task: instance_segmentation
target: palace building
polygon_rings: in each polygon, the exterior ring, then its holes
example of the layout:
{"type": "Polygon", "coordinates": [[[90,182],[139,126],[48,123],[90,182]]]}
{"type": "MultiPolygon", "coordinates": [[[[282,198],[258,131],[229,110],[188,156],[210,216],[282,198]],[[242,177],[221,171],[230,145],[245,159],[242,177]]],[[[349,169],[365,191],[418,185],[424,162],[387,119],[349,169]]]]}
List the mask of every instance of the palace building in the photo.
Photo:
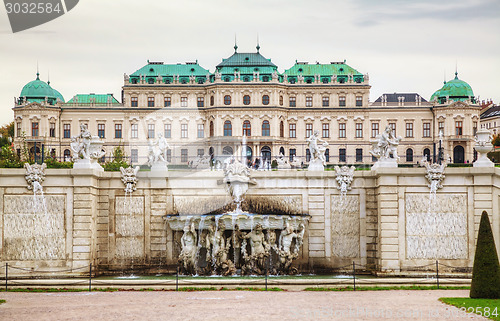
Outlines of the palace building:
{"type": "Polygon", "coordinates": [[[40,152],[42,145],[45,152],[61,159],[71,159],[71,137],[78,135],[80,123],[86,123],[91,133],[102,137],[108,158],[115,146],[122,146],[131,163],[141,165],[147,162],[148,144],[162,134],[169,143],[168,161],[175,165],[184,165],[199,156],[210,155],[215,158],[233,154],[246,155],[249,159],[262,158],[273,158],[281,154],[291,158],[297,157],[307,164],[310,156],[305,139],[318,129],[321,139],[329,143],[325,156],[328,164],[370,164],[374,161],[369,153],[372,140],[389,125],[402,138],[398,151],[400,163],[415,164],[425,155],[429,158],[436,154],[439,143],[439,131],[443,133],[442,145],[445,157],[457,163],[472,162],[474,158],[473,137],[478,127],[480,108],[470,86],[456,75],[454,79],[447,82],[427,100],[416,93],[386,93],[373,102],[369,102],[370,86],[368,74],[363,74],[342,61],[323,64],[296,61],[294,65],[280,73],[275,64],[260,53],[260,46],[254,53],[240,53],[235,45],[233,54],[219,63],[213,72],[201,66],[198,61],[175,64],[148,61],[147,65],[128,75],[124,75],[121,103],[111,94],[77,94],[67,101],[50,84],[37,78],[25,85],[15,102],[14,111],[16,134],[14,144],[19,153],[25,141],[31,152],[40,152]]]}

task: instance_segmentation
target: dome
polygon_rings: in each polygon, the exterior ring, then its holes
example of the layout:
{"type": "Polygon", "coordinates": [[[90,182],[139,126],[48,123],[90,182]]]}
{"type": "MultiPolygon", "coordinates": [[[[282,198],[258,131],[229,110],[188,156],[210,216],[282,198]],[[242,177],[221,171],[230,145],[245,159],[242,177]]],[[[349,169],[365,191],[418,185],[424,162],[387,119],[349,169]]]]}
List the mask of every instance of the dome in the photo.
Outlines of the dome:
{"type": "Polygon", "coordinates": [[[25,96],[27,101],[36,102],[43,102],[46,97],[50,104],[54,104],[58,99],[64,102],[64,98],[58,91],[54,89],[47,83],[39,79],[39,75],[37,72],[37,78],[34,80],[26,84],[21,91],[20,95],[20,99],[24,99],[25,96]]]}
{"type": "Polygon", "coordinates": [[[473,102],[475,102],[473,91],[470,85],[466,82],[458,78],[458,72],[455,73],[455,78],[445,83],[442,88],[438,90],[432,95],[430,100],[432,101],[436,100],[440,103],[444,103],[448,99],[454,101],[463,101],[470,100],[473,102]]]}

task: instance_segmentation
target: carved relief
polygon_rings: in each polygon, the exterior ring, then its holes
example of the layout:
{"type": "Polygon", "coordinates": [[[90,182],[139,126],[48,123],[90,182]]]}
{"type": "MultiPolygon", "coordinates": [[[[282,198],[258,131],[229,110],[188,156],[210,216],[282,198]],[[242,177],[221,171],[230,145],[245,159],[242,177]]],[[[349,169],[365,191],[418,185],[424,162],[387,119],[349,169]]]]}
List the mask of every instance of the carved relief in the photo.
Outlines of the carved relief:
{"type": "Polygon", "coordinates": [[[360,219],[359,199],[357,195],[340,196],[336,195],[332,195],[331,202],[331,221],[332,231],[331,235],[332,239],[332,257],[348,258],[359,257],[360,237],[360,219]]]}
{"type": "Polygon", "coordinates": [[[115,221],[116,243],[115,253],[116,257],[120,259],[142,257],[144,254],[144,197],[116,197],[115,206],[115,221]]]}
{"type": "Polygon", "coordinates": [[[431,201],[429,195],[421,194],[406,194],[406,255],[408,259],[418,258],[433,259],[464,259],[468,257],[467,216],[466,195],[436,195],[436,199],[431,201]]]}

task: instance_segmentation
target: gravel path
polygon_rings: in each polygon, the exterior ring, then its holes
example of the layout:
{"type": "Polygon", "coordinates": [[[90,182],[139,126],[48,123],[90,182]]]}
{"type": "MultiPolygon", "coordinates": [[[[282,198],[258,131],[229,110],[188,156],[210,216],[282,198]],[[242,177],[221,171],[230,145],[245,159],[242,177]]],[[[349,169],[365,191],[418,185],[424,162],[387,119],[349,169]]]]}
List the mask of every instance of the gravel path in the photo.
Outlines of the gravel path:
{"type": "Polygon", "coordinates": [[[0,305],[0,320],[118,320],[219,320],[223,319],[236,320],[369,320],[487,320],[479,316],[463,313],[454,307],[448,306],[438,301],[439,297],[468,297],[468,290],[452,290],[412,291],[395,290],[389,291],[339,292],[256,292],[234,291],[194,292],[126,292],[32,293],[0,293],[0,297],[8,302],[0,305]]]}

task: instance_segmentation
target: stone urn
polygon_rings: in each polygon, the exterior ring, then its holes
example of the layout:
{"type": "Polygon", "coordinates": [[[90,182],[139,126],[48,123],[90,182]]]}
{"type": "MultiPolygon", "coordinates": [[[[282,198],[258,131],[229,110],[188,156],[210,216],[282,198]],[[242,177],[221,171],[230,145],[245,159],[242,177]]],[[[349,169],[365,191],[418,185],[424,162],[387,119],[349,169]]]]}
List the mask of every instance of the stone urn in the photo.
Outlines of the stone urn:
{"type": "Polygon", "coordinates": [[[491,151],[493,147],[492,142],[491,144],[492,137],[489,130],[482,128],[476,132],[475,142],[474,149],[479,153],[478,159],[474,162],[473,167],[494,167],[494,163],[487,157],[487,153],[491,151]]]}

